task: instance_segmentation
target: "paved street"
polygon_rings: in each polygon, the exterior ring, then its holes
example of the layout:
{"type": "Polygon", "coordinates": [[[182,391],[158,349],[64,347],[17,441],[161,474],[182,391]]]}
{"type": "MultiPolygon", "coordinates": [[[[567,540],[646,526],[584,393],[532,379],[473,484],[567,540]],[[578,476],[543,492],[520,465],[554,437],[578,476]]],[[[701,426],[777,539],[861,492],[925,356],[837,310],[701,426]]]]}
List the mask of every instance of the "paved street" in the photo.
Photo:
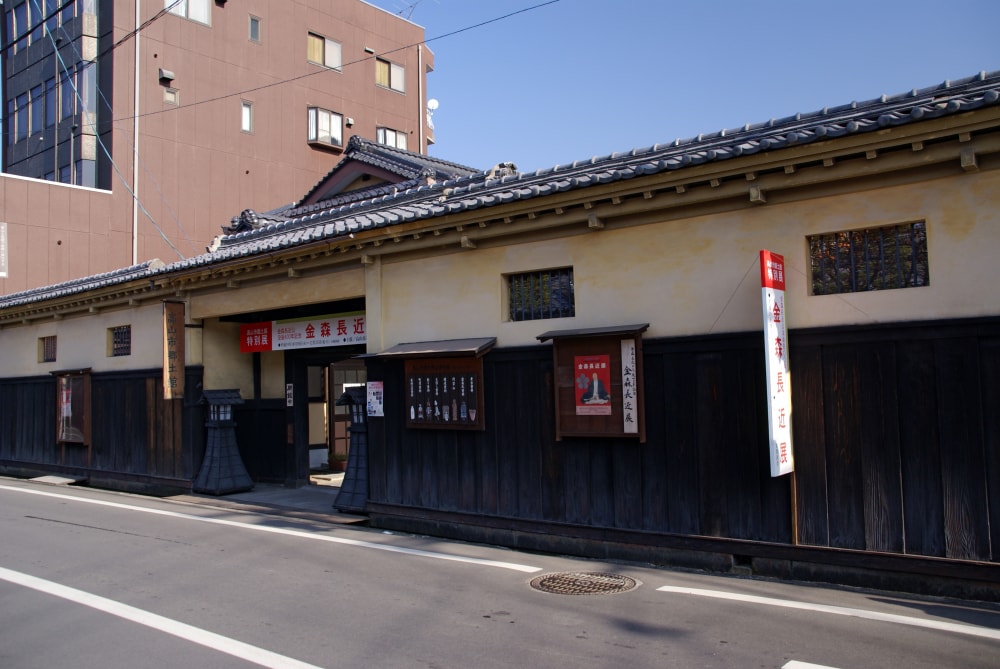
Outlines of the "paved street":
{"type": "Polygon", "coordinates": [[[274,515],[226,500],[160,499],[0,477],[0,668],[13,669],[36,667],[422,667],[487,669],[497,667],[785,667],[792,669],[884,667],[996,667],[1000,651],[1000,609],[980,604],[922,599],[524,553],[328,522],[306,512],[274,515]],[[597,594],[558,594],[557,590],[597,594]]]}

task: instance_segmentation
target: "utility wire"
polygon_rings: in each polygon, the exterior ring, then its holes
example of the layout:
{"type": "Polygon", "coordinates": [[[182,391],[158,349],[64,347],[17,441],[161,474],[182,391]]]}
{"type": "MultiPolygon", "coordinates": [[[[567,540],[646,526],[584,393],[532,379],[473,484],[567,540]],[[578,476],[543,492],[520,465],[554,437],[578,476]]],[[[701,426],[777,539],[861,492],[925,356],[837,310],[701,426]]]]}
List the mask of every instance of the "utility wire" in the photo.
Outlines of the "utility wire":
{"type": "MultiPolygon", "coordinates": [[[[173,112],[252,93],[311,77],[329,71],[325,68],[286,79],[266,84],[260,86],[178,106],[168,109],[158,110],[140,114],[138,118],[173,112]]],[[[424,45],[466,32],[550,5],[556,4],[562,0],[549,0],[544,2],[472,25],[417,42],[412,43],[383,52],[382,55],[390,54],[417,46],[424,45]]],[[[373,59],[378,56],[369,56],[342,64],[341,68],[359,64],[373,59]]],[[[119,120],[130,120],[135,117],[124,117],[119,120]]]]}
{"type": "MultiPolygon", "coordinates": [[[[93,115],[84,110],[82,117],[93,131],[95,139],[124,187],[129,193],[140,209],[170,248],[183,260],[185,257],[159,226],[137,196],[124,177],[100,136],[99,130],[95,126],[93,115]]],[[[69,69],[59,50],[51,30],[45,30],[53,47],[54,53],[72,90],[77,101],[82,103],[83,99],[74,79],[69,73],[69,69]]],[[[41,12],[38,0],[31,0],[35,7],[41,12]]],[[[91,62],[85,67],[95,67],[97,62],[91,62]]],[[[81,58],[74,45],[75,58],[81,58]]],[[[178,4],[182,0],[177,0],[174,5],[178,4]]],[[[69,38],[68,32],[65,37],[69,38]]]]}

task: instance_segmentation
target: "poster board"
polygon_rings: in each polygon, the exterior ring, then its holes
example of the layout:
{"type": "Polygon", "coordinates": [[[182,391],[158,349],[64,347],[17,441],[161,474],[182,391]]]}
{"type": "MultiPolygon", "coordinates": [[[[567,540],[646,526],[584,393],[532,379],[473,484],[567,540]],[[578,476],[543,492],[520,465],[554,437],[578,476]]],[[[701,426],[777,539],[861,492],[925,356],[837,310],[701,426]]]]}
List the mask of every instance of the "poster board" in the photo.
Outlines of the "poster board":
{"type": "Polygon", "coordinates": [[[613,437],[636,438],[643,444],[646,439],[642,359],[642,333],[649,325],[638,325],[582,330],[549,332],[538,337],[542,342],[551,338],[553,345],[556,441],[569,437],[613,437]]]}

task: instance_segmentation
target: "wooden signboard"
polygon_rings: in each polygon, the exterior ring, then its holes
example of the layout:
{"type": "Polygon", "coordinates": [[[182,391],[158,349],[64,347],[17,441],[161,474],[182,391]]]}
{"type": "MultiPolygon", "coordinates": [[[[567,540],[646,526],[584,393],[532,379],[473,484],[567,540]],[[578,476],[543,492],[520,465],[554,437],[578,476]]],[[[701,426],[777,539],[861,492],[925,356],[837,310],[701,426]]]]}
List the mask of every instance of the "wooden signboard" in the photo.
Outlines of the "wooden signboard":
{"type": "Polygon", "coordinates": [[[633,437],[644,443],[646,439],[642,363],[642,333],[649,325],[637,325],[614,328],[551,332],[537,337],[543,341],[552,338],[555,375],[556,440],[566,437],[633,437]]]}

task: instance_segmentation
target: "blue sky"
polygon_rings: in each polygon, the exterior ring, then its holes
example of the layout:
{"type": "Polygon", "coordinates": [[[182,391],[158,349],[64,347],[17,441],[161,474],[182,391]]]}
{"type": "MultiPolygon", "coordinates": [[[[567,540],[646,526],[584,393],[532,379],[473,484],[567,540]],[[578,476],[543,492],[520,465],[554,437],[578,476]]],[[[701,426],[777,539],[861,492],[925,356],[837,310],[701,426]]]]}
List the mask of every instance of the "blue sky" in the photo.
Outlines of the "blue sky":
{"type": "Polygon", "coordinates": [[[440,102],[434,117],[436,143],[429,154],[483,170],[508,160],[525,172],[776,118],[925,87],[1000,68],[1000,0],[842,0],[838,2],[756,0],[366,0],[423,27],[435,60],[435,71],[428,76],[428,96],[440,102]],[[473,27],[515,12],[514,16],[473,27]]]}

